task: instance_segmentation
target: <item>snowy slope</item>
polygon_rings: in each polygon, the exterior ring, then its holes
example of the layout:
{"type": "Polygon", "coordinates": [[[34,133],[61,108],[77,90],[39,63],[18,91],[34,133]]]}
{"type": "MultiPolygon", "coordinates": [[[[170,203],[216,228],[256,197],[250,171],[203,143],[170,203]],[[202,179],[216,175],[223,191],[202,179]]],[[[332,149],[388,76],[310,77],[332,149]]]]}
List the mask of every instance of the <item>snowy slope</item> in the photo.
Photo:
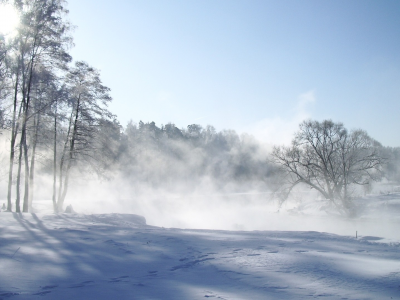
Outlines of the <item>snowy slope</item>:
{"type": "Polygon", "coordinates": [[[169,229],[147,225],[143,217],[127,214],[103,214],[91,215],[69,214],[19,214],[1,212],[0,220],[0,299],[202,299],[206,298],[229,299],[400,299],[400,247],[398,243],[388,243],[376,237],[369,236],[358,238],[318,232],[284,231],[238,231],[169,229]]]}

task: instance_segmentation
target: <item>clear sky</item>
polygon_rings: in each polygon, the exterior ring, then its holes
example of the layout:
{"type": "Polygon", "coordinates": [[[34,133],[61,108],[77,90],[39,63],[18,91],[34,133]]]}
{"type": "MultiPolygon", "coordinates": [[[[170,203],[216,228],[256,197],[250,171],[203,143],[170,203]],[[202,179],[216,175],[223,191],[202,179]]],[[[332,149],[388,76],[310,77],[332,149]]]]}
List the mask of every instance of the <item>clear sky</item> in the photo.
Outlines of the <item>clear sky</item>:
{"type": "Polygon", "coordinates": [[[348,129],[362,128],[385,146],[400,146],[400,1],[338,0],[330,1],[205,0],[69,0],[70,20],[77,27],[73,33],[76,46],[72,50],[73,59],[86,61],[100,70],[104,84],[112,89],[113,102],[110,107],[124,127],[129,120],[146,122],[153,121],[158,125],[174,122],[180,128],[190,124],[213,125],[219,130],[229,129],[250,133],[267,143],[284,143],[290,141],[300,122],[307,118],[319,120],[328,119],[343,122],[348,129]]]}

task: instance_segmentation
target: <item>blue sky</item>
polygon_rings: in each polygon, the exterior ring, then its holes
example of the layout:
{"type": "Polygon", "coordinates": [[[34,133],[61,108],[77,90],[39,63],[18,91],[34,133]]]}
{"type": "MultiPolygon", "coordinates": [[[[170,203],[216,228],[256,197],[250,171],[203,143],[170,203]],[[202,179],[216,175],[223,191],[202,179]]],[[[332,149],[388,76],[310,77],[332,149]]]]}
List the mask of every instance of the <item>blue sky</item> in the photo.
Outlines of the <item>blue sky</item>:
{"type": "Polygon", "coordinates": [[[318,120],[328,119],[343,122],[348,129],[364,128],[371,136],[387,146],[400,146],[400,1],[347,1],[285,1],[189,0],[117,0],[113,1],[93,0],[69,0],[70,20],[77,27],[73,33],[76,46],[71,50],[75,60],[84,60],[101,70],[103,82],[112,89],[113,102],[110,107],[124,126],[131,120],[155,121],[159,125],[173,122],[180,128],[190,124],[213,125],[219,130],[230,129],[250,133],[266,143],[287,143],[303,119],[310,118],[318,120]]]}

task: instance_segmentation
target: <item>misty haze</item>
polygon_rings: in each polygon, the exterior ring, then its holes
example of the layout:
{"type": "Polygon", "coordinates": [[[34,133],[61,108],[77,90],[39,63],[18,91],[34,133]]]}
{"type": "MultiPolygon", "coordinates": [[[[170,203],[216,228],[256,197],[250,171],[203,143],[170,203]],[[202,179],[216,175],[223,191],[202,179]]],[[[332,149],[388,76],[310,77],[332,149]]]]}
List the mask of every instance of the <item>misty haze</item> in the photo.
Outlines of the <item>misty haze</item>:
{"type": "Polygon", "coordinates": [[[0,299],[311,299],[400,299],[400,156],[399,121],[400,69],[399,56],[400,4],[394,2],[292,1],[139,1],[123,2],[60,0],[0,1],[0,299]]]}

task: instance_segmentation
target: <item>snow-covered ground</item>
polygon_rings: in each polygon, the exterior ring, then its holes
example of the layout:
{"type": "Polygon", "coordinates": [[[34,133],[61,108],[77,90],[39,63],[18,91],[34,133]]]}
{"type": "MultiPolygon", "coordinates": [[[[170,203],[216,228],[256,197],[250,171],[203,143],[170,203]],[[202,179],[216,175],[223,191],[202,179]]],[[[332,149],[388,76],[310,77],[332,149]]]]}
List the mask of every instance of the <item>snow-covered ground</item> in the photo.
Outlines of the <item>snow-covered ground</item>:
{"type": "Polygon", "coordinates": [[[144,218],[133,214],[46,214],[38,201],[34,214],[0,213],[0,299],[202,299],[206,298],[231,299],[400,299],[400,245],[397,237],[400,194],[369,197],[363,199],[361,205],[365,208],[360,216],[352,221],[372,228],[374,224],[386,229],[381,236],[361,235],[356,238],[352,228],[347,235],[334,235],[335,230],[307,231],[301,231],[304,227],[311,228],[310,219],[317,219],[331,224],[345,222],[336,216],[330,218],[325,207],[310,203],[294,210],[266,215],[266,219],[275,215],[274,223],[279,219],[296,221],[285,225],[291,231],[240,231],[166,228],[147,225],[144,218]],[[301,220],[309,225],[302,227],[301,220]]]}

